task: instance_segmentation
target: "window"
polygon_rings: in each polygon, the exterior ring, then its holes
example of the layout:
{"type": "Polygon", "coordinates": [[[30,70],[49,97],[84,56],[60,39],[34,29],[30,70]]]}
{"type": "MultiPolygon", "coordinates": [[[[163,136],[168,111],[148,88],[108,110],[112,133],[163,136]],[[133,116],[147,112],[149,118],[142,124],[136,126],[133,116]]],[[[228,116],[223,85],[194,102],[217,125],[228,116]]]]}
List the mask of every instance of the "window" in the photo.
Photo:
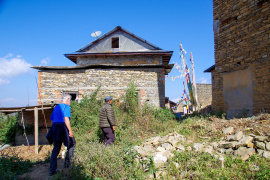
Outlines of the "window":
{"type": "Polygon", "coordinates": [[[119,48],[119,37],[113,37],[111,40],[112,44],[111,45],[112,48],[119,48]]]}
{"type": "Polygon", "coordinates": [[[63,91],[62,94],[67,93],[71,95],[71,100],[73,101],[77,101],[78,103],[78,91],[63,91]]]}

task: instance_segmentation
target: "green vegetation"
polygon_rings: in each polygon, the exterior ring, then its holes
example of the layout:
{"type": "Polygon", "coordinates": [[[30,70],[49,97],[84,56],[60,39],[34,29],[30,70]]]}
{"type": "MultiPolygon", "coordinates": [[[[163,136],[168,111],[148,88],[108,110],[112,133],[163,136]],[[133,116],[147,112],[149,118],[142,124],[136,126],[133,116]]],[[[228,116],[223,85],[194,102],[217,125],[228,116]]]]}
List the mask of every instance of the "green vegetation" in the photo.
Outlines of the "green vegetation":
{"type": "Polygon", "coordinates": [[[32,166],[32,164],[30,161],[26,161],[20,158],[15,156],[11,157],[6,157],[8,156],[1,155],[0,158],[0,180],[11,179],[16,179],[17,176],[24,173],[28,172],[32,166]]]}
{"type": "MultiPolygon", "coordinates": [[[[99,110],[104,102],[103,97],[98,97],[99,88],[90,96],[85,96],[80,103],[72,102],[71,107],[72,113],[71,122],[77,143],[75,150],[74,164],[72,169],[66,171],[62,171],[53,178],[56,179],[87,179],[91,180],[116,179],[147,179],[147,175],[154,172],[158,172],[160,169],[154,166],[153,159],[143,163],[137,160],[137,153],[133,151],[133,147],[142,143],[145,139],[159,135],[162,136],[175,131],[176,132],[183,135],[194,142],[211,141],[218,141],[222,136],[221,131],[211,131],[211,122],[205,120],[212,116],[224,118],[224,114],[220,112],[207,114],[201,114],[199,113],[184,117],[180,121],[176,118],[171,110],[151,107],[147,105],[141,106],[138,105],[138,94],[135,84],[131,82],[122,100],[114,100],[113,106],[117,122],[116,137],[115,145],[104,147],[102,133],[98,126],[99,120],[99,110]],[[205,136],[210,137],[205,140],[205,136]]],[[[246,161],[228,155],[225,159],[223,169],[218,160],[212,156],[206,153],[191,151],[174,152],[174,156],[168,162],[166,166],[167,174],[163,176],[163,179],[258,179],[270,179],[270,161],[256,155],[254,155],[246,161]]],[[[8,172],[4,179],[13,179],[18,175],[24,173],[32,164],[27,161],[22,161],[17,158],[10,158],[2,157],[0,160],[0,174],[8,172]],[[25,163],[26,169],[18,170],[14,170],[17,162],[25,163]],[[5,164],[11,164],[10,169],[5,170],[5,164]]],[[[193,145],[187,142],[183,144],[185,147],[193,145]]]]}
{"type": "Polygon", "coordinates": [[[9,115],[3,116],[5,115],[0,115],[0,144],[3,144],[8,143],[14,141],[15,134],[17,127],[18,129],[17,122],[17,114],[12,114],[14,115],[9,115]]]}

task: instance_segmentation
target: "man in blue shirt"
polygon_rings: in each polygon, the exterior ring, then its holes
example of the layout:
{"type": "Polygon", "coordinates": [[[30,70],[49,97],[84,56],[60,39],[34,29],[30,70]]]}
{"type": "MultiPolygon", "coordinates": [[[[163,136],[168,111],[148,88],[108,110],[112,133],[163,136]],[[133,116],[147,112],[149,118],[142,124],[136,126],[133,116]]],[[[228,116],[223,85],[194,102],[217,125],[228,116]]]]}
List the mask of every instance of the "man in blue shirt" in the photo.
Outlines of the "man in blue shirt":
{"type": "Polygon", "coordinates": [[[46,136],[50,143],[54,143],[54,147],[51,155],[50,170],[49,174],[50,176],[56,173],[57,165],[57,157],[61,149],[62,144],[63,142],[66,147],[67,145],[67,152],[64,166],[69,168],[70,164],[71,159],[72,160],[74,149],[76,142],[71,128],[70,121],[70,109],[71,95],[65,93],[62,97],[62,103],[56,106],[55,107],[52,114],[50,118],[52,121],[52,127],[51,127],[49,132],[46,136]]]}

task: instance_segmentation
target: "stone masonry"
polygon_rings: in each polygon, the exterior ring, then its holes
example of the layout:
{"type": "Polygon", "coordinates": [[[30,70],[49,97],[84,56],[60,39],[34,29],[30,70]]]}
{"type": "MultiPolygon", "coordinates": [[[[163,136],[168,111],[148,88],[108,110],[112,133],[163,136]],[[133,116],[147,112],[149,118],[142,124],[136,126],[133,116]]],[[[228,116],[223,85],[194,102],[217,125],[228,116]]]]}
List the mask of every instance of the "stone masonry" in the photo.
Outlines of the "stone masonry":
{"type": "Polygon", "coordinates": [[[121,99],[123,96],[128,85],[131,80],[133,80],[137,87],[138,95],[139,93],[140,105],[147,101],[153,105],[162,107],[164,104],[165,93],[164,78],[164,68],[145,68],[135,69],[124,67],[125,68],[109,69],[89,69],[57,70],[45,70],[39,71],[39,98],[38,96],[39,103],[47,104],[52,101],[59,102],[61,98],[62,93],[66,91],[78,92],[79,96],[79,101],[82,97],[82,95],[89,95],[93,93],[97,88],[97,87],[101,86],[98,96],[102,97],[106,95],[110,95],[116,99],[121,99]]]}
{"type": "Polygon", "coordinates": [[[197,91],[198,103],[198,104],[201,108],[205,107],[209,105],[211,105],[212,101],[212,85],[210,84],[196,84],[197,91]]]}
{"type": "Polygon", "coordinates": [[[270,58],[270,0],[232,0],[228,1],[218,0],[213,0],[214,35],[215,47],[215,73],[212,79],[213,90],[212,101],[212,105],[214,109],[230,113],[233,117],[241,108],[249,110],[250,115],[262,112],[270,112],[270,58]]]}

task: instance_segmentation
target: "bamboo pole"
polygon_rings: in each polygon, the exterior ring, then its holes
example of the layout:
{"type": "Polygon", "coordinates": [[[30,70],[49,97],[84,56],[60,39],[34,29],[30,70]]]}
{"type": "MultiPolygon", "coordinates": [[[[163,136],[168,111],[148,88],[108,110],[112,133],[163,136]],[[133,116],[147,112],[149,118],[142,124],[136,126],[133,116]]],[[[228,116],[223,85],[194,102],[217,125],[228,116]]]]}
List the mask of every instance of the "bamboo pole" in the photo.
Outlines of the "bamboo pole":
{"type": "Polygon", "coordinates": [[[35,153],[38,154],[38,109],[36,106],[34,109],[34,115],[35,121],[34,125],[35,131],[35,153]]]}

